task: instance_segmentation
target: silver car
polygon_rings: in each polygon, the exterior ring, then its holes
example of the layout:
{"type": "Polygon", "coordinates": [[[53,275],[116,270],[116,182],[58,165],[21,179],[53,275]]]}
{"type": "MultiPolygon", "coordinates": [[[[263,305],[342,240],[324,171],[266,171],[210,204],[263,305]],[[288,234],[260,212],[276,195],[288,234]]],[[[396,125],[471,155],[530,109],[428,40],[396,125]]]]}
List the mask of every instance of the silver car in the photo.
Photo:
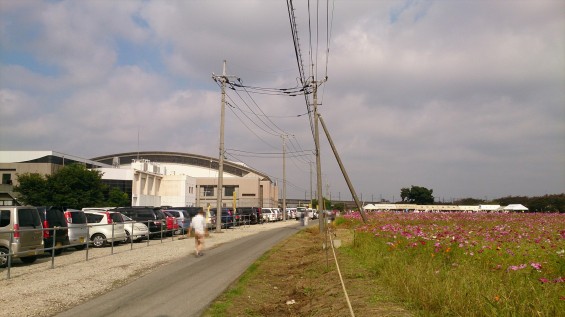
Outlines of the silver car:
{"type": "Polygon", "coordinates": [[[44,252],[43,229],[37,208],[32,207],[12,206],[14,207],[0,206],[0,268],[8,266],[8,254],[12,253],[12,258],[20,258],[23,263],[33,263],[38,258],[36,257],[44,252]]]}
{"type": "Polygon", "coordinates": [[[68,228],[68,234],[70,245],[79,250],[83,250],[86,246],[87,239],[89,234],[87,220],[84,212],[80,210],[67,209],[64,213],[68,228]]]}
{"type": "Polygon", "coordinates": [[[84,211],[89,225],[89,236],[93,246],[96,247],[102,247],[109,243],[118,243],[127,241],[127,236],[124,227],[124,222],[121,213],[109,210],[110,211],[84,211]]]}

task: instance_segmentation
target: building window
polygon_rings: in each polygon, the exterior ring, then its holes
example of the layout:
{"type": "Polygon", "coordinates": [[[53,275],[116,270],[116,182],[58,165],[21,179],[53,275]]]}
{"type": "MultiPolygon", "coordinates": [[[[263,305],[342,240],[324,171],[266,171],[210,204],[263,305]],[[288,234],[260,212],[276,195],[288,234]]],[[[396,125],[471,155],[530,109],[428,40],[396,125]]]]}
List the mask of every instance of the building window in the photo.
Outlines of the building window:
{"type": "Polygon", "coordinates": [[[12,185],[12,183],[11,174],[9,173],[5,173],[7,174],[2,174],[2,184],[5,184],[12,185]]]}
{"type": "Polygon", "coordinates": [[[208,197],[214,196],[214,187],[212,186],[202,186],[203,190],[203,196],[208,197]]]}
{"type": "Polygon", "coordinates": [[[225,187],[224,188],[225,196],[228,197],[228,196],[232,197],[233,196],[235,192],[236,186],[227,186],[225,187]]]}

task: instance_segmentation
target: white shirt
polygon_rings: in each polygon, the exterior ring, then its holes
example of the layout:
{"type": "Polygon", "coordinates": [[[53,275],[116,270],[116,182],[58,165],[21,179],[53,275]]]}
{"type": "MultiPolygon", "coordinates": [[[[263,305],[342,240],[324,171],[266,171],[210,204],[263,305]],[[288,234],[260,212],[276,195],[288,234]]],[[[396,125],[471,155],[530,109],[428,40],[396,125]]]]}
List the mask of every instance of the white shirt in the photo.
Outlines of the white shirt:
{"type": "Polygon", "coordinates": [[[197,214],[197,215],[193,217],[191,223],[190,222],[190,227],[194,229],[196,234],[204,234],[205,232],[206,225],[206,221],[204,217],[200,214],[197,214]]]}

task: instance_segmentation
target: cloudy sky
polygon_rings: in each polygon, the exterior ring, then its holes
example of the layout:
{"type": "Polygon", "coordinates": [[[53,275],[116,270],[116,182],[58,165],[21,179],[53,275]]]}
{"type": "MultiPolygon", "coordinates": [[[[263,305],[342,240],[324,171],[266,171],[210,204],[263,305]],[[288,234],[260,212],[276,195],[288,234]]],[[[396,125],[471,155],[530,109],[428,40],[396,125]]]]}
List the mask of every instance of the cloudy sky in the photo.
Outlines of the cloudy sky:
{"type": "MultiPolygon", "coordinates": [[[[486,199],[511,195],[532,196],[565,192],[565,2],[560,0],[540,1],[354,1],[322,1],[295,1],[294,5],[301,60],[307,77],[326,81],[318,87],[319,110],[361,200],[398,199],[401,188],[416,185],[433,189],[436,199],[447,201],[467,197],[486,199]]],[[[225,146],[227,159],[244,163],[271,175],[276,181],[282,179],[282,135],[286,135],[288,196],[298,198],[310,195],[310,169],[314,144],[305,96],[282,96],[260,88],[292,88],[301,85],[286,1],[107,1],[0,1],[0,149],[5,150],[51,150],[87,158],[128,151],[175,151],[218,157],[221,93],[211,74],[221,75],[223,60],[227,61],[226,75],[238,77],[245,87],[227,91],[225,146]]],[[[351,198],[326,137],[321,129],[321,154],[324,194],[333,198],[351,198]]]]}

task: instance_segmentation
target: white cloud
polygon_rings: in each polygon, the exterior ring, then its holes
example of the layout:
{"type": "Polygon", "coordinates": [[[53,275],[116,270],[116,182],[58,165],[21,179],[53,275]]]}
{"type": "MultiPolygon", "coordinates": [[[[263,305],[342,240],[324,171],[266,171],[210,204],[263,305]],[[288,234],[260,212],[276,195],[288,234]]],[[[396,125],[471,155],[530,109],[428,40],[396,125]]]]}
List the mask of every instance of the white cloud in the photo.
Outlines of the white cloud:
{"type": "MultiPolygon", "coordinates": [[[[333,16],[328,72],[329,80],[320,88],[320,110],[358,191],[391,198],[402,186],[417,185],[432,187],[438,196],[531,195],[558,192],[564,188],[563,169],[565,165],[564,89],[565,77],[564,2],[550,1],[337,1],[329,11],[333,16]]],[[[220,90],[210,76],[222,72],[222,60],[227,59],[227,74],[241,77],[244,84],[265,87],[288,87],[296,85],[298,73],[285,2],[243,1],[219,2],[168,1],[102,1],[0,1],[0,101],[2,149],[50,149],[87,157],[138,149],[145,150],[170,150],[217,156],[219,127],[220,90]]],[[[303,149],[313,149],[311,126],[306,116],[295,117],[306,112],[303,97],[286,98],[263,95],[236,94],[230,90],[226,112],[226,147],[253,152],[273,152],[281,149],[280,130],[295,135],[303,149]]],[[[311,62],[317,62],[318,79],[325,75],[326,11],[309,28],[306,3],[294,3],[302,58],[308,75],[311,62]]],[[[322,131],[323,170],[332,192],[348,197],[347,190],[322,131]]],[[[288,180],[302,188],[292,189],[297,196],[309,189],[309,166],[293,158],[288,180]]],[[[275,177],[281,177],[281,159],[242,157],[244,162],[275,177]]]]}

